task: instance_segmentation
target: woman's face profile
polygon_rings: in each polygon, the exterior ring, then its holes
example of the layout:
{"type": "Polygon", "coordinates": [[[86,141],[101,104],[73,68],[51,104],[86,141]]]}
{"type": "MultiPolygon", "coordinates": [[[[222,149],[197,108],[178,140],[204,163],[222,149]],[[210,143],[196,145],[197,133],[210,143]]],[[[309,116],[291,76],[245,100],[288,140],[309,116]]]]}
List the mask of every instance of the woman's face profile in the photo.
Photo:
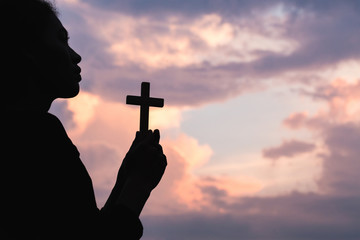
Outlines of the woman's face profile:
{"type": "Polygon", "coordinates": [[[81,56],[74,51],[68,44],[69,37],[67,31],[63,26],[58,18],[53,13],[48,17],[48,22],[43,36],[43,40],[35,52],[35,63],[42,80],[40,82],[42,91],[46,91],[46,94],[53,98],[68,98],[75,97],[79,92],[79,83],[81,80],[81,74],[80,76],[81,69],[78,65],[81,60],[81,56]]]}

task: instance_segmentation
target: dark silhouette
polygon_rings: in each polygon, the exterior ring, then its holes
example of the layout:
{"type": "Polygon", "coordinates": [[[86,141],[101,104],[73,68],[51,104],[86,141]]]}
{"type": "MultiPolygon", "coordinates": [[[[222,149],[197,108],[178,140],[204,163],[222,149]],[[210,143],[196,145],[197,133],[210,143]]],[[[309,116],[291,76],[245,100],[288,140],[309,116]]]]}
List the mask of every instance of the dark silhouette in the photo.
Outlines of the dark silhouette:
{"type": "Polygon", "coordinates": [[[91,179],[79,157],[79,153],[68,137],[60,121],[48,112],[52,102],[58,98],[72,98],[78,94],[81,79],[79,63],[81,58],[68,44],[68,33],[57,17],[57,12],[50,3],[40,0],[0,0],[0,21],[2,34],[1,93],[3,113],[1,119],[2,134],[1,181],[1,230],[0,235],[2,239],[139,239],[142,235],[142,225],[138,217],[151,192],[158,185],[167,165],[166,158],[159,143],[160,135],[158,130],[137,132],[135,139],[119,170],[116,183],[104,207],[100,211],[96,205],[91,179]]]}
{"type": "Polygon", "coordinates": [[[154,98],[150,97],[150,83],[148,82],[142,82],[141,87],[141,96],[136,96],[128,95],[126,99],[126,104],[136,105],[140,105],[140,132],[144,132],[148,131],[148,127],[149,109],[150,106],[159,107],[163,107],[164,105],[164,99],[158,98],[154,98]]]}

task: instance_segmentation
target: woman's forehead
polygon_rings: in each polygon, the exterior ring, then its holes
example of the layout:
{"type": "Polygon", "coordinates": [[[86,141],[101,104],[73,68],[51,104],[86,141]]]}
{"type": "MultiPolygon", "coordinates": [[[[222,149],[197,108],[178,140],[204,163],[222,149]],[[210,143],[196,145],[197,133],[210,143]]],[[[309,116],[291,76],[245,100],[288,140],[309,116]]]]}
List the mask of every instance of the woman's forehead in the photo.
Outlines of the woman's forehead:
{"type": "Polygon", "coordinates": [[[56,29],[61,29],[61,28],[66,30],[59,19],[55,14],[51,14],[50,21],[54,22],[52,23],[54,27],[58,28],[56,29]]]}
{"type": "Polygon", "coordinates": [[[58,17],[54,14],[52,14],[49,16],[48,23],[47,34],[45,34],[49,36],[50,37],[56,37],[58,33],[63,33],[67,35],[68,35],[68,33],[64,26],[62,24],[58,17]]]}

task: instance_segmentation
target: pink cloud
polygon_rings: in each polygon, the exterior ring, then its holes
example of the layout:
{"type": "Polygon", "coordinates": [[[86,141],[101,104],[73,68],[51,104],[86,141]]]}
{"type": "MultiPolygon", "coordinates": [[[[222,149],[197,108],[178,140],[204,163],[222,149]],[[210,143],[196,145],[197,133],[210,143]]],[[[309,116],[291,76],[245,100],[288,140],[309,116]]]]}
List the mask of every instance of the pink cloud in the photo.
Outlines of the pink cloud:
{"type": "Polygon", "coordinates": [[[297,129],[303,126],[305,122],[307,119],[307,114],[305,113],[296,113],[292,114],[287,118],[283,121],[283,124],[287,127],[291,128],[292,129],[297,129]]]}
{"type": "MultiPolygon", "coordinates": [[[[312,125],[312,130],[318,130],[315,134],[324,145],[324,152],[317,156],[323,160],[323,167],[322,176],[318,180],[319,192],[311,193],[292,192],[281,196],[265,197],[244,197],[232,196],[220,185],[215,184],[220,180],[209,179],[200,188],[201,192],[206,198],[206,204],[202,210],[160,216],[156,215],[150,215],[144,216],[144,226],[149,229],[147,237],[151,239],[163,238],[180,239],[208,239],[212,237],[216,239],[266,239],[270,236],[275,239],[283,240],[292,239],[298,240],[303,239],[347,239],[356,240],[359,235],[360,201],[359,175],[360,163],[359,159],[360,127],[357,122],[336,122],[331,124],[319,125],[312,125]],[[219,211],[209,211],[215,208],[219,211]]],[[[270,154],[274,157],[291,156],[299,152],[299,148],[311,148],[315,146],[299,141],[292,140],[284,142],[270,154]]],[[[332,112],[331,101],[329,101],[327,110],[315,116],[321,122],[331,121],[332,112]]],[[[309,116],[310,121],[313,116],[309,116]]]]}
{"type": "MultiPolygon", "coordinates": [[[[343,108],[356,97],[356,93],[348,92],[344,95],[343,103],[334,105],[332,99],[326,100],[327,108],[313,115],[302,116],[294,114],[287,123],[295,129],[305,126],[315,134],[319,143],[323,143],[326,151],[317,156],[323,160],[323,174],[317,182],[321,191],[317,193],[304,193],[292,192],[281,196],[265,197],[247,196],[258,187],[221,176],[211,176],[197,177],[192,174],[192,170],[207,162],[211,154],[211,149],[199,143],[193,138],[184,134],[177,138],[169,137],[162,140],[169,161],[169,165],[163,181],[153,193],[141,217],[145,227],[144,239],[190,239],[226,239],[265,239],[269,236],[279,240],[300,239],[305,234],[310,238],[323,239],[344,237],[355,240],[359,233],[359,204],[360,194],[358,190],[359,149],[360,133],[356,118],[350,119],[352,113],[343,108]],[[315,120],[326,124],[309,124],[315,120]],[[334,110],[339,114],[333,115],[334,110]],[[239,191],[233,190],[240,187],[239,191]]],[[[81,156],[93,179],[99,206],[103,204],[107,197],[114,181],[118,167],[138,127],[138,109],[134,109],[118,103],[105,100],[98,96],[91,94],[65,106],[73,113],[66,117],[71,119],[72,127],[69,132],[74,142],[79,148],[81,156]],[[84,103],[88,110],[83,115],[84,103]]],[[[277,147],[264,149],[264,156],[274,159],[285,157],[295,157],[299,154],[314,150],[315,144],[290,139],[277,147]]],[[[181,114],[170,114],[169,121],[178,122],[181,114]]],[[[178,123],[165,128],[179,128],[178,123]]],[[[343,88],[332,84],[332,88],[343,88]]],[[[157,123],[161,129],[161,120],[157,123]]],[[[351,83],[345,89],[351,88],[351,83]]]]}
{"type": "MultiPolygon", "coordinates": [[[[78,147],[81,153],[81,157],[89,172],[92,177],[99,206],[103,205],[114,183],[118,169],[139,127],[139,108],[105,100],[96,95],[84,91],[76,98],[69,101],[66,106],[71,113],[73,125],[68,131],[73,141],[78,147]]],[[[196,209],[206,201],[203,194],[197,185],[198,179],[191,171],[208,162],[212,154],[211,148],[206,145],[202,145],[195,139],[181,132],[179,128],[179,123],[181,119],[181,109],[169,108],[170,112],[161,109],[150,114],[154,121],[150,121],[150,128],[156,127],[161,130],[161,142],[168,159],[168,166],[163,180],[154,193],[146,212],[164,212],[169,213],[170,209],[180,211],[184,209],[196,209]],[[174,135],[174,131],[179,133],[174,135]]]]}
{"type": "MultiPolygon", "coordinates": [[[[311,75],[328,68],[340,61],[348,59],[358,59],[358,14],[355,7],[344,6],[335,8],[330,4],[308,4],[303,8],[291,1],[289,9],[283,6],[273,5],[269,18],[264,21],[263,10],[258,15],[248,9],[255,16],[237,17],[233,23],[225,16],[217,15],[205,23],[209,31],[196,35],[175,24],[171,33],[171,25],[152,22],[156,18],[127,15],[123,25],[108,25],[104,28],[112,39],[103,39],[86,21],[85,16],[97,16],[96,20],[104,20],[110,12],[81,7],[76,9],[79,16],[73,24],[74,42],[84,53],[84,88],[99,96],[101,102],[91,105],[85,114],[81,114],[81,105],[67,105],[73,114],[68,116],[74,141],[82,152],[83,159],[93,177],[99,201],[103,202],[107,195],[114,175],[139,125],[133,120],[138,118],[137,110],[133,110],[113,101],[123,102],[125,94],[138,91],[138,83],[146,79],[159,86],[157,95],[164,97],[174,106],[193,106],[231,98],[260,86],[262,81],[274,78],[281,78],[287,73],[294,73],[298,79],[305,72],[311,75]],[[235,33],[242,33],[241,29],[234,29],[239,25],[256,32],[243,43],[251,43],[246,56],[229,42],[235,33]],[[133,42],[121,41],[121,29],[132,31],[126,25],[138,27],[136,33],[125,33],[133,42]],[[260,42],[266,37],[283,44],[277,49],[272,49],[271,41],[260,42]],[[226,33],[223,38],[210,39],[217,30],[226,33]],[[290,39],[295,39],[299,48],[292,48],[290,39]],[[251,45],[253,39],[260,41],[251,45]],[[216,22],[216,16],[223,21],[216,22]],[[106,27],[114,27],[113,32],[106,27]],[[340,35],[335,29],[341,29],[340,35]],[[245,58],[250,61],[238,61],[245,58]],[[125,60],[120,57],[123,52],[125,60]]],[[[206,162],[211,154],[206,145],[201,145],[192,136],[171,137],[163,144],[169,159],[169,166],[163,182],[154,193],[144,213],[145,239],[276,239],[280,240],[295,239],[358,239],[360,212],[359,173],[359,112],[360,81],[350,83],[339,79],[329,84],[325,81],[315,87],[307,80],[309,91],[302,91],[304,95],[323,101],[326,106],[314,114],[296,113],[284,120],[283,124],[294,130],[302,128],[309,130],[316,144],[297,140],[284,141],[280,146],[263,149],[263,156],[275,160],[283,157],[292,158],[319,147],[321,153],[312,157],[322,160],[323,175],[318,180],[319,192],[308,194],[294,192],[280,196],[266,197],[240,197],[231,189],[242,188],[250,192],[257,188],[220,176],[207,176],[200,178],[193,175],[191,170],[206,162]]],[[[183,18],[188,27],[197,19],[202,19],[200,15],[190,19],[183,18]]],[[[179,113],[168,117],[178,123],[179,113]]],[[[177,130],[179,124],[169,126],[177,130]]],[[[74,3],[73,7],[81,1],[67,1],[74,3]]]]}
{"type": "MultiPolygon", "coordinates": [[[[209,202],[207,190],[215,188],[220,189],[231,196],[251,195],[258,191],[262,186],[253,182],[249,182],[245,179],[236,179],[225,176],[196,176],[193,172],[208,162],[213,152],[209,146],[200,144],[196,139],[181,132],[179,128],[181,117],[181,110],[170,108],[170,112],[159,110],[152,114],[155,126],[162,130],[162,137],[161,142],[168,159],[168,166],[163,180],[158,186],[144,211],[144,215],[155,214],[168,214],[172,212],[197,211],[208,208],[215,212],[219,211],[218,207],[209,202]]],[[[117,171],[125,155],[138,128],[139,108],[131,107],[119,103],[108,101],[96,95],[83,92],[77,98],[70,100],[65,106],[63,101],[60,106],[65,107],[71,112],[72,120],[64,119],[73,123],[73,127],[68,129],[69,134],[81,152],[81,158],[86,166],[92,178],[98,203],[100,207],[104,204],[116,178],[117,171]]],[[[59,112],[65,112],[64,108],[59,112]]]]}
{"type": "Polygon", "coordinates": [[[260,79],[267,79],[261,71],[254,71],[256,62],[261,60],[265,55],[277,55],[283,57],[296,52],[298,45],[296,41],[269,26],[273,24],[286,27],[286,23],[282,17],[257,14],[258,21],[252,21],[246,18],[231,21],[224,16],[215,13],[200,15],[194,18],[189,18],[179,15],[170,15],[159,20],[155,17],[149,16],[134,16],[114,11],[109,11],[96,7],[92,4],[84,1],[67,1],[61,5],[72,18],[75,11],[78,17],[69,24],[74,48],[79,50],[83,57],[82,67],[84,71],[84,85],[85,89],[106,98],[121,102],[121,96],[136,89],[138,83],[145,80],[158,85],[158,91],[171,105],[192,106],[225,100],[258,88],[262,85],[260,79]]]}

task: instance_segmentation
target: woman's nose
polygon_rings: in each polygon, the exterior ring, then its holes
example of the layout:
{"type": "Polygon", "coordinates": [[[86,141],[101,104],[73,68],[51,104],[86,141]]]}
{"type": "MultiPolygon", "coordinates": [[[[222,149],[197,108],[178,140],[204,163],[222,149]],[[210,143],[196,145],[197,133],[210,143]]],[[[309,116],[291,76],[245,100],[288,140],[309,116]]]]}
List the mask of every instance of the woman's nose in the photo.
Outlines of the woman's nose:
{"type": "Polygon", "coordinates": [[[71,53],[71,57],[73,61],[73,62],[77,64],[81,62],[82,59],[81,56],[70,47],[71,53]]]}

